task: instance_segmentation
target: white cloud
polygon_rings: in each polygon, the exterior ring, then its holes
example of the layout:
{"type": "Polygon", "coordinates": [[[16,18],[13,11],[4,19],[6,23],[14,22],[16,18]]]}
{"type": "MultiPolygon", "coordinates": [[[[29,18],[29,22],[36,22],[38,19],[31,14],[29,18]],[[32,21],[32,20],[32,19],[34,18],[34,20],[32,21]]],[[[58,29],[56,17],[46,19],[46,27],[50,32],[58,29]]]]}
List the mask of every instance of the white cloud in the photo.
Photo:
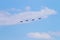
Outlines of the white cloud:
{"type": "MultiPolygon", "coordinates": [[[[27,12],[18,13],[13,15],[8,12],[1,12],[0,10],[0,25],[9,25],[18,24],[31,22],[32,19],[38,20],[36,19],[41,18],[45,18],[49,16],[50,15],[52,15],[56,13],[56,11],[52,9],[47,8],[49,7],[44,7],[46,8],[39,10],[41,11],[25,11],[27,12]],[[30,20],[28,22],[24,20],[30,20]],[[24,22],[19,22],[22,21],[24,22]]],[[[29,7],[27,7],[28,10],[31,8],[29,7]]],[[[15,10],[14,8],[13,10],[15,10]]]]}
{"type": "Polygon", "coordinates": [[[53,36],[60,36],[60,32],[49,32],[49,34],[51,34],[53,36]]]}
{"type": "Polygon", "coordinates": [[[27,37],[31,38],[40,39],[47,39],[45,40],[50,39],[51,39],[51,35],[49,35],[48,33],[44,33],[34,32],[36,33],[31,32],[33,33],[29,33],[28,32],[27,37]]]}
{"type": "Polygon", "coordinates": [[[56,36],[57,37],[60,37],[60,32],[29,32],[31,33],[27,33],[27,37],[29,38],[40,39],[50,40],[54,40],[56,36]]]}

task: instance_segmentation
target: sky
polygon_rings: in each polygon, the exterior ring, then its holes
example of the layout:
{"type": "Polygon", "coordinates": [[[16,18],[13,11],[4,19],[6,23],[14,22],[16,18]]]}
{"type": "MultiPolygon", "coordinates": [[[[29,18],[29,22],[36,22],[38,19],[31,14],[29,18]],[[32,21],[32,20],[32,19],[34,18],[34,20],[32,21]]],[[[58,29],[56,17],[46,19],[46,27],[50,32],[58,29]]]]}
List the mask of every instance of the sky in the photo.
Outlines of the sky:
{"type": "Polygon", "coordinates": [[[0,40],[60,40],[60,0],[0,0],[0,40]]]}

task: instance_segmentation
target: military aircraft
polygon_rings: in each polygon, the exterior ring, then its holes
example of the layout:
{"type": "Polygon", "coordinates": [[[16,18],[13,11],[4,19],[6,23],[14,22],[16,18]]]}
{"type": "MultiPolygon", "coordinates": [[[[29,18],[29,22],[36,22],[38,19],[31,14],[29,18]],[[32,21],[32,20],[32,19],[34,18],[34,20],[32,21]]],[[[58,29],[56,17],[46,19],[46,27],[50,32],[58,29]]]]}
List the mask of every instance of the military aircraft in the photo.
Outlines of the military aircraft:
{"type": "Polygon", "coordinates": [[[40,20],[42,18],[37,18],[40,20]]]}
{"type": "Polygon", "coordinates": [[[35,19],[32,19],[33,22],[35,19]]]}
{"type": "Polygon", "coordinates": [[[22,22],[24,21],[19,21],[22,22]]]}
{"type": "Polygon", "coordinates": [[[29,20],[24,20],[27,21],[29,20]]]}
{"type": "MultiPolygon", "coordinates": [[[[36,19],[31,19],[31,21],[34,21],[36,19]]],[[[28,22],[30,20],[24,20],[28,22]]],[[[42,18],[37,18],[40,20],[42,18]]],[[[22,22],[24,21],[19,21],[22,22]]]]}

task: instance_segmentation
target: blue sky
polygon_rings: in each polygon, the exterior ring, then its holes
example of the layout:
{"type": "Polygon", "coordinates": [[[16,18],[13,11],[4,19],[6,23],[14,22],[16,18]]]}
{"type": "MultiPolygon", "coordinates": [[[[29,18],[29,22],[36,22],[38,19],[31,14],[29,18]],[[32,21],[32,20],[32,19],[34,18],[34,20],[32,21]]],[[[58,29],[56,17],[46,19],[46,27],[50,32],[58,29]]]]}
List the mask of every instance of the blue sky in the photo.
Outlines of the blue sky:
{"type": "MultiPolygon", "coordinates": [[[[9,15],[14,15],[15,13],[17,15],[20,13],[21,14],[22,13],[22,15],[24,15],[23,13],[27,13],[27,14],[25,14],[25,17],[27,15],[27,18],[30,18],[28,17],[29,15],[28,15],[28,12],[30,13],[32,13],[32,11],[35,13],[35,11],[40,11],[42,8],[48,7],[47,11],[48,11],[48,9],[53,9],[53,10],[56,10],[57,13],[53,15],[50,15],[50,16],[48,15],[48,17],[47,18],[42,18],[41,20],[33,21],[33,22],[26,23],[26,22],[21,24],[18,24],[18,23],[17,24],[11,23],[9,21],[8,25],[4,25],[4,21],[2,26],[0,25],[0,40],[60,40],[60,0],[0,0],[0,16],[1,16],[1,13],[4,16],[3,18],[4,18],[5,21],[5,15],[7,18],[8,16],[6,16],[7,10],[9,12],[9,15]],[[27,12],[28,9],[28,12],[27,12]],[[33,36],[30,36],[33,35],[33,36]],[[26,9],[26,8],[28,8],[26,9]],[[3,11],[1,12],[1,11],[3,11]],[[39,34],[37,35],[37,34],[39,34]],[[38,36],[38,35],[40,35],[38,36]],[[29,9],[30,9],[30,10],[29,9]],[[29,11],[30,11],[30,12],[29,11]],[[3,14],[2,13],[3,13],[3,14]],[[9,24],[10,24],[10,25],[9,24]],[[11,25],[12,24],[12,25],[11,25]],[[46,35],[46,36],[45,36],[46,35]],[[42,37],[41,37],[42,36],[42,37]],[[46,37],[46,38],[45,38],[46,37]]],[[[35,16],[34,17],[30,15],[31,17],[35,18],[35,16]]],[[[14,21],[15,22],[14,20],[12,21],[12,19],[11,20],[12,22],[14,21]]],[[[2,23],[0,20],[0,24],[2,23]]],[[[18,16],[19,17],[21,18],[21,16],[18,16]]],[[[33,15],[35,15],[34,13],[33,15]]],[[[45,9],[42,9],[45,10],[45,9]]],[[[29,19],[30,20],[31,18],[29,19]]],[[[48,13],[50,13],[48,12],[48,13]]],[[[14,17],[15,18],[15,16],[14,17]]],[[[23,21],[25,21],[23,20],[23,21]]],[[[36,13],[37,13],[37,12],[36,13]]],[[[45,13],[45,12],[44,12],[45,13]]],[[[38,16],[38,15],[37,15],[38,16]]],[[[17,16],[16,16],[17,17],[17,16]]],[[[22,16],[23,17],[23,16],[22,16]]],[[[37,18],[37,17],[36,17],[37,18]]],[[[23,18],[24,19],[24,18],[23,18]]],[[[1,20],[1,19],[0,19],[1,20]]],[[[16,19],[17,20],[17,19],[16,19]]],[[[20,19],[19,20],[20,20],[20,19]]],[[[22,19],[21,19],[22,20],[22,19]]]]}

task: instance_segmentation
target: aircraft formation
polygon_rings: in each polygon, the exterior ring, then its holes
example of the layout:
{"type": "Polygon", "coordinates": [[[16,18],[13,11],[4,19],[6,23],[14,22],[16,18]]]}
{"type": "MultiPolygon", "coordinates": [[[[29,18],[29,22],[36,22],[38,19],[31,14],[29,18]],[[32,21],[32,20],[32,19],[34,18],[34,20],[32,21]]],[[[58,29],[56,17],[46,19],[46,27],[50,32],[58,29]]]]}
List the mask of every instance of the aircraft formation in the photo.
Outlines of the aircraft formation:
{"type": "MultiPolygon", "coordinates": [[[[35,19],[31,19],[31,21],[35,21],[35,19]]],[[[21,20],[20,22],[25,22],[21,20]]],[[[25,20],[27,22],[30,20],[25,20]]],[[[41,18],[38,18],[39,21],[41,18]]]]}

